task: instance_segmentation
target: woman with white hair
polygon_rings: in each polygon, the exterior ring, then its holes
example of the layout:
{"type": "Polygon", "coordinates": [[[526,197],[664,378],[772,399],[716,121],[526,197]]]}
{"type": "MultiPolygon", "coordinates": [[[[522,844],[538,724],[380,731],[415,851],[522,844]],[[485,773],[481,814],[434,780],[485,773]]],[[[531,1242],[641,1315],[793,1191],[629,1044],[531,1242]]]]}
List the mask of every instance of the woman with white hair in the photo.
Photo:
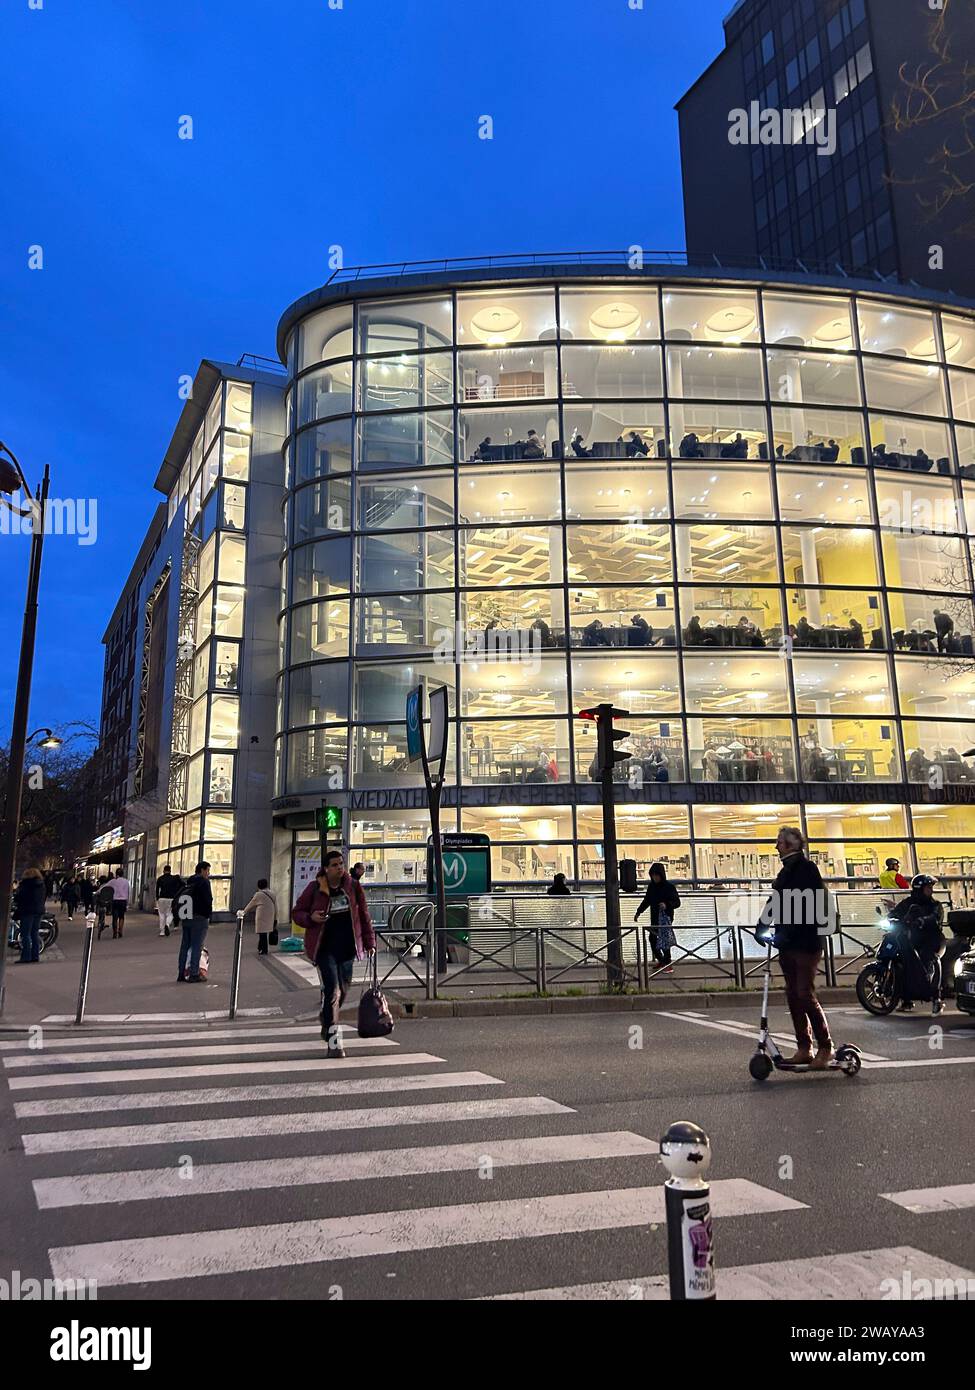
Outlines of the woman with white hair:
{"type": "Polygon", "coordinates": [[[785,981],[787,1000],[797,1039],[797,1053],[787,1061],[823,1070],[834,1056],[828,1020],[816,995],[816,974],[824,949],[823,932],[829,928],[830,907],[827,891],[817,866],[806,857],[804,837],[798,828],[784,825],[777,834],[776,847],[782,861],[782,867],[773,884],[769,920],[775,927],[774,941],[785,981]],[[818,1047],[814,1057],[812,1050],[814,1036],[818,1047]]]}

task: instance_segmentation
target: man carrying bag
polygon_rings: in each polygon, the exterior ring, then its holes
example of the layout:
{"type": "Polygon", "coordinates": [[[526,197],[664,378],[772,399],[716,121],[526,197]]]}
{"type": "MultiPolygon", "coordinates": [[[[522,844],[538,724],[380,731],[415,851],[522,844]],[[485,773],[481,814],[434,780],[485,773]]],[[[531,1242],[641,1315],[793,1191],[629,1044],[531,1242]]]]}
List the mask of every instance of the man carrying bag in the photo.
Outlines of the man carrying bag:
{"type": "Polygon", "coordinates": [[[339,1026],[339,1013],[352,981],[354,961],[375,952],[375,935],[362,886],[346,871],[344,857],[339,850],[328,851],[314,883],[307,886],[293,908],[292,919],[304,932],[304,950],[306,958],[318,967],[322,988],[321,1037],[326,1040],[329,1059],[345,1057],[339,1026]]]}

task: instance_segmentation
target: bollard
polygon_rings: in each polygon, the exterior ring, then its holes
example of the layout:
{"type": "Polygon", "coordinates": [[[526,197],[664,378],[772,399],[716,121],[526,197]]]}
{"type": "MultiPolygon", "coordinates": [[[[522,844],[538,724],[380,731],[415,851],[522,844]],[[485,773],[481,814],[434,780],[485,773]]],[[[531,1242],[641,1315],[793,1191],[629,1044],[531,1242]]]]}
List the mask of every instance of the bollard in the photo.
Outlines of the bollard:
{"type": "Polygon", "coordinates": [[[86,916],[86,931],[83,949],[82,964],[77,1003],[75,1022],[76,1026],[83,1024],[87,995],[95,925],[97,919],[95,912],[89,912],[86,916]]]}
{"type": "Polygon", "coordinates": [[[244,915],[242,911],[238,911],[234,948],[232,972],[230,1008],[228,1017],[231,1022],[236,1018],[237,1009],[242,948],[242,934],[244,915]]]}
{"type": "Polygon", "coordinates": [[[710,1196],[710,1186],[702,1179],[711,1164],[710,1140],[698,1125],[684,1121],[671,1125],[661,1140],[660,1156],[670,1175],[665,1185],[665,1198],[671,1299],[675,1301],[714,1300],[716,1296],[710,1196]]]}

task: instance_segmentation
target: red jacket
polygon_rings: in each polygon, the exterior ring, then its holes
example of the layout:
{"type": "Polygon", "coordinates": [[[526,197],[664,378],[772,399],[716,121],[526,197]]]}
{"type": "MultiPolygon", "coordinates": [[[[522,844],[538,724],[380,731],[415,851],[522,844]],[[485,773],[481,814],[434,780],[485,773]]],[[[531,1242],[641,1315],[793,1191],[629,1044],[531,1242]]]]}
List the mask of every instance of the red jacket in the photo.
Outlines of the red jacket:
{"type": "MultiPolygon", "coordinates": [[[[292,909],[292,921],[304,930],[304,954],[314,965],[325,923],[313,922],[311,913],[322,910],[327,918],[330,911],[331,899],[328,893],[322,893],[317,880],[307,886],[292,909]]],[[[357,958],[363,959],[367,951],[375,949],[376,939],[364,891],[360,883],[345,872],[338,886],[346,893],[349,901],[357,958]]]]}

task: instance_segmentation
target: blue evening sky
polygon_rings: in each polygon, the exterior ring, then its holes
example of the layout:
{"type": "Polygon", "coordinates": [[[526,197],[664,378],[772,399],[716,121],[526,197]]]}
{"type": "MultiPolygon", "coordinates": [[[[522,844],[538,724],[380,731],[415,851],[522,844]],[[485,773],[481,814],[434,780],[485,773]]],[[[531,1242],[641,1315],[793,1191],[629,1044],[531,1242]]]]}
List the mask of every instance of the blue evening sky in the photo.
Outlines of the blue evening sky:
{"type": "MultiPolygon", "coordinates": [[[[641,11],[624,0],[348,0],[336,11],[324,0],[51,0],[3,1],[0,28],[3,69],[0,153],[0,432],[33,480],[50,463],[56,497],[97,499],[97,542],[84,548],[66,536],[47,540],[31,718],[34,725],[99,718],[103,630],[156,504],[153,481],[181,408],[177,382],[205,356],[234,361],[244,352],[273,355],[277,319],[288,303],[328,278],[327,247],[341,244],[347,265],[454,255],[684,246],[675,102],[723,46],[721,22],[732,0],[645,0],[641,11]],[[477,139],[478,117],[494,119],[494,140],[477,139]],[[28,270],[28,248],[43,247],[43,270],[28,270]],[[184,115],[194,119],[192,142],[176,136],[184,115]]],[[[0,533],[0,743],[8,739],[29,541],[0,533]]]]}

